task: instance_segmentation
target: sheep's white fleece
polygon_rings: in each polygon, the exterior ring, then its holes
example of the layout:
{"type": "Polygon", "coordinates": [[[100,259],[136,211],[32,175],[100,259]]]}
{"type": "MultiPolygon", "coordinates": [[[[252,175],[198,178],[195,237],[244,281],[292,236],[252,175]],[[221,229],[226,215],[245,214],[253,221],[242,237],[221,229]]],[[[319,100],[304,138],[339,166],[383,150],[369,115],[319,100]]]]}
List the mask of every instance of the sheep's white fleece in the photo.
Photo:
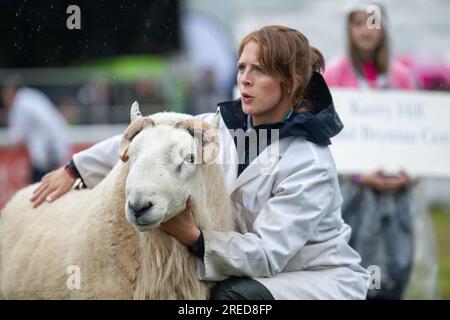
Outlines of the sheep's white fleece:
{"type": "MultiPolygon", "coordinates": [[[[158,229],[139,234],[125,219],[125,186],[129,164],[119,161],[105,179],[92,190],[73,190],[53,203],[45,203],[34,210],[29,200],[36,185],[29,186],[18,192],[2,211],[0,218],[0,298],[7,299],[190,299],[203,299],[209,296],[208,284],[198,280],[196,270],[196,258],[189,253],[184,245],[158,229]],[[71,289],[71,282],[76,274],[70,274],[72,265],[79,267],[81,279],[80,289],[71,289]]],[[[192,195],[193,207],[196,221],[203,220],[212,224],[200,226],[204,229],[221,230],[233,230],[232,216],[229,212],[229,199],[225,190],[222,169],[219,164],[203,165],[197,170],[202,182],[192,195]],[[201,219],[202,215],[212,215],[210,219],[201,219]]],[[[163,113],[151,115],[155,122],[172,124],[190,117],[182,114],[163,113]]]]}

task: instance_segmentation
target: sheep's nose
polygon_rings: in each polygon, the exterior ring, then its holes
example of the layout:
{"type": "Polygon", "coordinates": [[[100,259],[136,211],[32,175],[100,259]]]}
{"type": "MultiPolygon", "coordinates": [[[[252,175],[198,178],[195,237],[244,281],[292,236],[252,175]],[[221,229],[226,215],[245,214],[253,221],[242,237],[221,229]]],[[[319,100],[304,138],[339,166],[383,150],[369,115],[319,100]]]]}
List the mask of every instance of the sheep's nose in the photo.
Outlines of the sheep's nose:
{"type": "Polygon", "coordinates": [[[138,218],[143,215],[142,214],[153,206],[152,202],[149,202],[141,204],[131,204],[129,201],[128,205],[131,210],[136,218],[138,218]]]}

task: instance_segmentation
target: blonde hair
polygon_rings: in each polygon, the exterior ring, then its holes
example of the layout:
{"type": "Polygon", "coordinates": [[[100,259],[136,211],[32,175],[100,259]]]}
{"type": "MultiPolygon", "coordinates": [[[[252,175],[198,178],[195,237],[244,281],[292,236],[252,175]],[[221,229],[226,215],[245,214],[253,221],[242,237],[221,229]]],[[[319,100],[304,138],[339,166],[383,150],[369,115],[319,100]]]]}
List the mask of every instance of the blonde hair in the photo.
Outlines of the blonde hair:
{"type": "Polygon", "coordinates": [[[313,73],[323,71],[325,64],[323,56],[321,52],[310,45],[308,40],[303,34],[296,30],[284,26],[273,25],[264,27],[249,34],[241,41],[237,55],[241,56],[244,48],[249,42],[256,42],[259,48],[258,53],[258,60],[263,70],[272,76],[281,81],[281,88],[283,96],[289,96],[289,105],[293,107],[294,112],[306,111],[310,109],[310,105],[304,98],[305,91],[313,73]]]}

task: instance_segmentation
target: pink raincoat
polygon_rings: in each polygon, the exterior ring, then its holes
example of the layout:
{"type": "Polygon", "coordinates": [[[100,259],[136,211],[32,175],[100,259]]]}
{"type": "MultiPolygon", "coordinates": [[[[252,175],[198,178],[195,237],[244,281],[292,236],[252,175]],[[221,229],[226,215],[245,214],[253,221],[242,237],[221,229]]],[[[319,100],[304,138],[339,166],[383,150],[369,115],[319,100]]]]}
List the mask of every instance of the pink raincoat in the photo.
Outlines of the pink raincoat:
{"type": "MultiPolygon", "coordinates": [[[[359,88],[360,86],[356,73],[352,66],[350,59],[346,57],[344,57],[333,60],[326,69],[324,75],[326,81],[329,86],[334,87],[359,88]]],[[[415,80],[413,76],[404,65],[395,60],[391,62],[390,70],[387,77],[387,87],[391,89],[395,89],[412,90],[416,88],[415,80]]]]}

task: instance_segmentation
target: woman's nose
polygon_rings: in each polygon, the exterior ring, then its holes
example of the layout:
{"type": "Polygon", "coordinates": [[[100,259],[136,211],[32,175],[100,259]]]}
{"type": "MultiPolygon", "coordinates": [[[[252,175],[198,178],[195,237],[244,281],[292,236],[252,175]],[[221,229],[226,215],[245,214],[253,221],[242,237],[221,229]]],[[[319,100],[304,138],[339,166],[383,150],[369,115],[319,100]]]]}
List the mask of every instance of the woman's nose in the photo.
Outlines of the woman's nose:
{"type": "Polygon", "coordinates": [[[246,85],[247,86],[251,85],[251,79],[249,75],[249,73],[246,69],[239,77],[239,81],[242,85],[246,85]]]}

